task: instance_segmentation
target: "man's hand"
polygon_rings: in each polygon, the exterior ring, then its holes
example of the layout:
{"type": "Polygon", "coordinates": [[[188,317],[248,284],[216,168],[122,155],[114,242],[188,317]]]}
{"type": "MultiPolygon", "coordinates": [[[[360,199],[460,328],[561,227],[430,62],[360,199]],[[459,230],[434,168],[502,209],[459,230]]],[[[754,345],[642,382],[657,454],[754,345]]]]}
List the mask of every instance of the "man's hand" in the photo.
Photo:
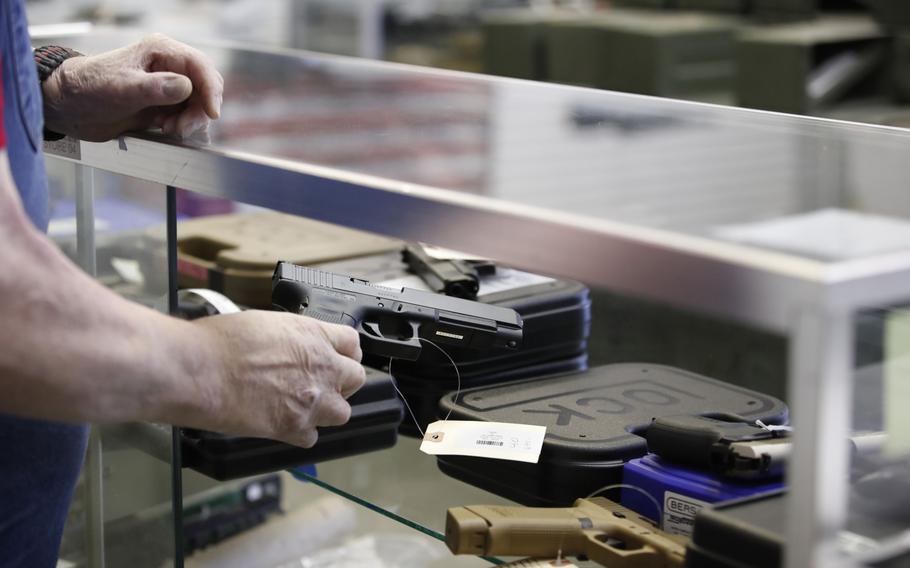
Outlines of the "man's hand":
{"type": "Polygon", "coordinates": [[[243,313],[209,317],[192,322],[209,340],[210,350],[199,361],[221,363],[214,366],[203,364],[194,377],[202,400],[208,401],[201,415],[188,419],[184,416],[170,417],[172,422],[235,434],[273,438],[304,447],[311,447],[317,440],[316,427],[341,425],[349,421],[351,409],[345,399],[358,390],[365,382],[365,371],[359,363],[362,355],[357,332],[350,328],[292,314],[248,311],[243,313]]]}
{"type": "Polygon", "coordinates": [[[154,34],[132,45],[94,56],[73,57],[63,62],[43,84],[45,120],[47,129],[90,141],[106,141],[128,131],[159,127],[168,135],[184,137],[207,127],[210,121],[220,115],[224,82],[211,60],[202,52],[160,34],[154,34]]]}
{"type": "Polygon", "coordinates": [[[190,322],[166,315],[129,301],[107,289],[69,261],[27,218],[14,188],[5,153],[0,151],[0,252],[0,266],[17,267],[0,273],[0,413],[65,422],[94,422],[155,421],[240,435],[274,438],[296,445],[311,446],[317,441],[316,427],[345,424],[352,412],[345,399],[361,387],[365,379],[358,333],[348,328],[289,313],[254,311],[204,318],[190,322]]]}

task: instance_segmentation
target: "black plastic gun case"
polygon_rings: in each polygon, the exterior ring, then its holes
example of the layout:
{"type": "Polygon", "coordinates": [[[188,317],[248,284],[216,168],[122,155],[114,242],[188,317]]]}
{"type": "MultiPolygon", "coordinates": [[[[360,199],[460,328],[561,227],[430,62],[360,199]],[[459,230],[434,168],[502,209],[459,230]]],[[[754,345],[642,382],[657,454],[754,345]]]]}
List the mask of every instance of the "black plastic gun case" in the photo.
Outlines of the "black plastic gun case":
{"type": "MultiPolygon", "coordinates": [[[[685,567],[690,568],[783,568],[788,520],[787,506],[789,497],[785,491],[733,501],[701,509],[696,516],[692,540],[687,546],[685,567]]],[[[860,555],[865,552],[879,550],[878,558],[862,565],[877,568],[910,568],[910,554],[905,547],[887,551],[879,545],[906,531],[906,519],[885,518],[862,511],[861,496],[854,494],[851,499],[846,529],[839,534],[838,540],[842,549],[860,555]]]]}
{"type": "Polygon", "coordinates": [[[446,474],[501,496],[529,506],[570,505],[575,499],[587,496],[607,486],[621,483],[623,463],[647,454],[646,440],[635,432],[642,432],[656,416],[680,414],[736,414],[750,420],[759,419],[771,425],[787,421],[788,409],[781,400],[697,374],[666,366],[630,363],[601,366],[576,374],[553,376],[471,389],[444,397],[440,402],[442,416],[451,411],[451,419],[507,422],[547,426],[547,432],[539,462],[535,464],[504,460],[456,456],[438,456],[438,466],[446,474]]]}
{"type": "MultiPolygon", "coordinates": [[[[251,307],[270,306],[271,277],[277,261],[284,260],[368,280],[375,284],[407,277],[414,278],[401,256],[405,243],[301,218],[271,212],[253,215],[223,215],[182,222],[178,226],[180,286],[202,286],[220,290],[237,303],[251,307]]],[[[591,307],[588,289],[580,283],[549,278],[497,266],[495,274],[483,277],[478,300],[516,310],[524,321],[522,348],[518,351],[479,352],[466,349],[447,349],[458,365],[464,388],[552,374],[587,369],[587,340],[590,328],[591,307]]],[[[431,346],[425,346],[416,362],[396,360],[391,368],[401,390],[422,426],[437,419],[439,397],[457,388],[455,373],[447,358],[431,346]]],[[[376,368],[388,368],[389,360],[366,357],[364,363],[376,368]]],[[[402,433],[417,434],[417,429],[409,416],[402,424],[402,433]]]]}
{"type": "Polygon", "coordinates": [[[397,431],[403,417],[403,410],[390,378],[386,373],[367,368],[367,380],[363,387],[349,399],[352,410],[350,421],[342,426],[318,428],[319,436],[315,446],[306,449],[267,439],[232,436],[200,430],[181,429],[181,444],[183,465],[220,481],[281,470],[305,464],[311,464],[364,453],[394,446],[397,440],[397,431]]]}
{"type": "MultiPolygon", "coordinates": [[[[446,351],[458,366],[463,389],[559,373],[581,371],[587,368],[587,340],[590,328],[591,305],[588,288],[578,282],[555,279],[496,266],[497,274],[481,277],[478,301],[514,309],[524,321],[522,347],[516,351],[482,351],[446,346],[446,351]]],[[[448,358],[434,347],[425,345],[417,361],[393,360],[391,372],[422,427],[439,417],[439,398],[457,388],[456,374],[448,358]]],[[[377,284],[409,277],[408,270],[397,252],[368,256],[320,265],[320,269],[365,279],[377,284]]],[[[389,369],[389,360],[366,355],[364,361],[370,366],[389,369]]],[[[402,433],[417,434],[412,418],[407,416],[402,425],[402,433]]]]}

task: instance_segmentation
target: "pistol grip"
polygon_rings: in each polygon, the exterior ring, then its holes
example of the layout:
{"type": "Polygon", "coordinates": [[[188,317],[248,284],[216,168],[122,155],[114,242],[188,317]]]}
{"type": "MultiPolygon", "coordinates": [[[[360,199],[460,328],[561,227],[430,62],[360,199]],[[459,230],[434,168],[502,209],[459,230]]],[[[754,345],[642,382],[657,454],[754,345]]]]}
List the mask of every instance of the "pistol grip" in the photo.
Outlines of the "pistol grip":
{"type": "Polygon", "coordinates": [[[418,336],[419,324],[410,321],[412,336],[406,339],[400,339],[385,337],[381,332],[378,325],[372,322],[360,321],[355,328],[359,332],[361,349],[366,353],[384,357],[391,357],[413,361],[418,359],[421,351],[421,346],[418,336]]]}

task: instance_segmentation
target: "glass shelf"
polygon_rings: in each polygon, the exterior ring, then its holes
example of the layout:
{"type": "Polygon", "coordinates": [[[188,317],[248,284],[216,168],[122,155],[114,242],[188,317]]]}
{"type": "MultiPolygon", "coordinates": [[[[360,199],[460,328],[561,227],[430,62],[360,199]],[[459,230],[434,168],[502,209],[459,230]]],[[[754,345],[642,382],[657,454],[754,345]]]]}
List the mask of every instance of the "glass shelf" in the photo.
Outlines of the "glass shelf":
{"type": "MultiPolygon", "coordinates": [[[[315,484],[327,490],[438,540],[444,541],[446,511],[448,508],[474,504],[515,505],[511,501],[448,477],[437,469],[435,457],[419,452],[420,441],[412,437],[400,436],[397,444],[392,448],[359,456],[326,462],[316,466],[317,476],[299,470],[292,472],[297,479],[315,484]]],[[[485,557],[492,564],[500,564],[509,559],[485,557]]]]}

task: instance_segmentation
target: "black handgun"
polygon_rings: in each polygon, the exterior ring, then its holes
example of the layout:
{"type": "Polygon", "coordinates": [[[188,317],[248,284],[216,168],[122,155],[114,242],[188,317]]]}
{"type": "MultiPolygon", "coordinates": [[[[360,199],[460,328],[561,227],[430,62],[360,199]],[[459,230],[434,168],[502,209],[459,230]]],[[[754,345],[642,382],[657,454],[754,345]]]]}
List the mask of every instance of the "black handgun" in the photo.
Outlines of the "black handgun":
{"type": "Polygon", "coordinates": [[[691,467],[710,471],[727,477],[750,478],[779,477],[783,472],[783,457],[790,445],[788,427],[770,426],[730,414],[704,415],[674,415],[655,418],[644,433],[649,451],[665,459],[691,467]]]}
{"type": "Polygon", "coordinates": [[[479,277],[495,273],[495,265],[489,261],[473,261],[458,259],[439,259],[431,257],[420,245],[409,244],[402,252],[402,259],[408,266],[411,271],[422,278],[433,291],[451,296],[472,300],[476,300],[479,289],[479,277]]]}
{"type": "Polygon", "coordinates": [[[282,261],[276,266],[272,286],[272,302],[275,307],[328,322],[349,325],[359,331],[362,351],[376,355],[412,360],[419,358],[421,347],[420,337],[439,343],[479,349],[518,349],[522,339],[522,321],[520,316],[512,309],[406,288],[394,289],[374,285],[365,280],[296,265],[282,261]]]}
{"type": "MultiPolygon", "coordinates": [[[[782,476],[792,453],[793,445],[789,426],[770,425],[729,414],[715,414],[706,416],[682,415],[655,418],[644,432],[649,451],[665,459],[696,468],[708,470],[726,477],[746,479],[764,479],[782,476]]],[[[881,432],[857,432],[849,440],[851,455],[865,457],[879,453],[886,442],[886,435],[881,432]]]]}

